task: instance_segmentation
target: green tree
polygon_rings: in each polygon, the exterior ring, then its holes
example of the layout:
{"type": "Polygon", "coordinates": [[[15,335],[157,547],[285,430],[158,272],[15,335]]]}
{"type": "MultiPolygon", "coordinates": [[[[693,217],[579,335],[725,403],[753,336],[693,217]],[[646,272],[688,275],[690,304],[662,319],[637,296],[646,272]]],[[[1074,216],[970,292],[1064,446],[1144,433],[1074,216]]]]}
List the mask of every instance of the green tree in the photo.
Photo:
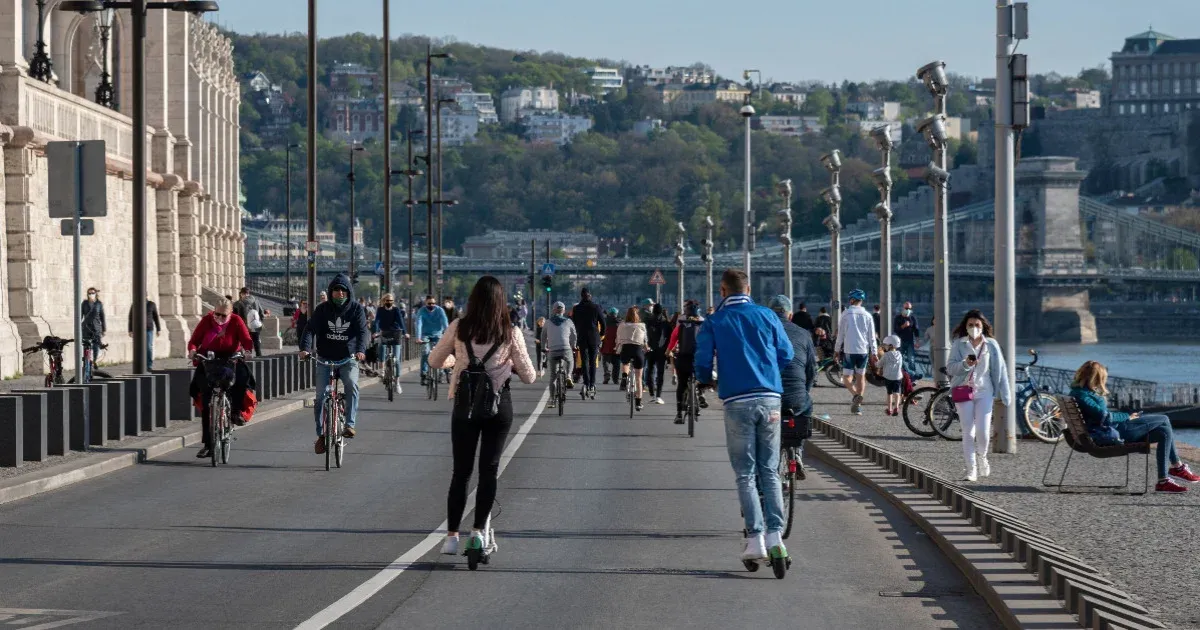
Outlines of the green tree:
{"type": "Polygon", "coordinates": [[[802,113],[809,116],[818,116],[823,124],[829,120],[829,116],[835,104],[835,100],[833,94],[829,90],[822,88],[810,92],[805,102],[801,108],[802,113]]]}

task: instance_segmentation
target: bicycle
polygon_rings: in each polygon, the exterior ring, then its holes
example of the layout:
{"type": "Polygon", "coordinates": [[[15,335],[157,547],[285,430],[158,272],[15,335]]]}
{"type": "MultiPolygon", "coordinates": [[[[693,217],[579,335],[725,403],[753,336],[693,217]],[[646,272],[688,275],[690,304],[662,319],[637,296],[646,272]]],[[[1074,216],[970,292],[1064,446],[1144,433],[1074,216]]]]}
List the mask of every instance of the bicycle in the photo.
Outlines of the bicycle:
{"type": "Polygon", "coordinates": [[[209,412],[207,420],[210,430],[210,455],[212,467],[216,467],[218,463],[227,465],[229,461],[234,429],[231,404],[227,395],[236,378],[236,363],[244,357],[240,351],[227,357],[217,358],[211,351],[204,355],[197,353],[192,357],[203,365],[207,382],[211,391],[208,408],[209,412]]]}
{"type": "Polygon", "coordinates": [[[817,373],[824,373],[828,381],[835,387],[844,388],[843,374],[841,363],[833,356],[824,358],[818,362],[817,373]]]}
{"type": "Polygon", "coordinates": [[[63,374],[63,350],[66,345],[74,342],[74,339],[64,339],[53,336],[46,336],[38,345],[22,349],[23,354],[30,354],[40,351],[45,351],[48,356],[50,368],[44,379],[44,387],[51,388],[56,385],[64,385],[63,374]]]}
{"type": "MultiPolygon", "coordinates": [[[[1038,361],[1039,355],[1035,348],[1028,351],[1033,358],[1029,364],[1016,366],[1017,382],[1022,387],[1016,392],[1017,418],[1022,435],[1031,435],[1039,441],[1052,444],[1062,439],[1064,426],[1061,410],[1056,399],[1051,395],[1039,390],[1030,370],[1038,361]]],[[[942,437],[952,440],[962,440],[961,426],[956,407],[949,397],[949,387],[944,387],[932,398],[927,412],[932,426],[942,437]]]]}
{"type": "Polygon", "coordinates": [[[344,460],[344,449],[345,439],[343,435],[346,415],[344,394],[337,389],[340,382],[340,369],[354,361],[354,357],[335,362],[324,361],[313,355],[314,362],[330,369],[330,377],[326,390],[321,413],[323,437],[325,444],[325,470],[331,470],[331,458],[335,467],[341,468],[344,460]]]}
{"type": "MultiPolygon", "coordinates": [[[[427,373],[422,376],[427,392],[427,399],[435,402],[438,398],[438,386],[441,376],[442,370],[437,370],[428,365],[426,360],[427,373]]],[[[428,346],[426,353],[428,357],[428,351],[431,351],[433,346],[439,340],[430,338],[422,341],[422,344],[428,346]]]]}
{"type": "Polygon", "coordinates": [[[560,359],[556,364],[551,381],[551,404],[557,408],[559,417],[564,414],[564,410],[566,398],[566,377],[563,365],[564,359],[560,359]]]}
{"type": "Polygon", "coordinates": [[[686,417],[689,437],[694,437],[694,427],[699,414],[699,388],[694,376],[688,377],[687,390],[684,401],[684,412],[686,417]]]}
{"type": "Polygon", "coordinates": [[[935,437],[939,434],[932,424],[929,408],[933,397],[949,388],[928,385],[915,388],[905,397],[902,403],[902,414],[905,424],[909,430],[921,437],[935,437]],[[924,405],[919,404],[924,400],[924,405]]]}
{"type": "Polygon", "coordinates": [[[398,372],[396,364],[396,359],[392,350],[393,345],[392,341],[398,341],[398,337],[393,337],[385,334],[380,336],[381,340],[381,351],[385,356],[383,363],[384,366],[382,379],[387,393],[387,397],[389,402],[393,401],[395,393],[398,393],[399,388],[397,376],[398,372]]]}
{"type": "Polygon", "coordinates": [[[109,373],[95,369],[95,365],[99,352],[108,348],[108,344],[103,344],[93,338],[83,338],[82,377],[80,381],[77,375],[68,382],[73,384],[77,382],[85,383],[89,383],[95,378],[109,379],[113,378],[109,373]]]}
{"type": "Polygon", "coordinates": [[[635,398],[634,394],[636,385],[633,381],[632,376],[628,380],[628,385],[626,389],[626,396],[629,406],[629,418],[633,419],[635,410],[635,398]]]}

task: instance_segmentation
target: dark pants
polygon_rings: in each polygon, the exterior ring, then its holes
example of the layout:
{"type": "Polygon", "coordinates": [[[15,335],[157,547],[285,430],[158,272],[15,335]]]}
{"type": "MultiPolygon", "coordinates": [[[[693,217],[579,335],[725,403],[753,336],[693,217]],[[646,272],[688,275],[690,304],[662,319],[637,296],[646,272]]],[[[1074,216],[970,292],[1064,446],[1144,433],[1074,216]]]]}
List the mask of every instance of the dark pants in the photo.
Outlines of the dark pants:
{"type": "Polygon", "coordinates": [[[1169,418],[1165,415],[1151,414],[1114,425],[1123,440],[1127,442],[1136,442],[1149,441],[1157,444],[1157,470],[1160,480],[1167,477],[1170,464],[1180,461],[1174,445],[1173,432],[1169,418]]]}
{"type": "Polygon", "coordinates": [[[506,385],[500,394],[498,416],[485,419],[469,419],[452,416],[451,433],[453,460],[453,472],[448,497],[448,531],[458,531],[466,505],[468,484],[471,478],[477,445],[479,450],[479,478],[474,516],[474,528],[483,530],[495,500],[499,466],[503,447],[513,422],[513,408],[509,389],[506,385]]]}
{"type": "MultiPolygon", "coordinates": [[[[213,390],[209,385],[204,366],[196,366],[190,388],[193,398],[197,395],[201,396],[201,410],[202,442],[207,449],[212,447],[211,427],[209,422],[210,406],[213,390]]],[[[229,368],[235,370],[234,384],[226,393],[230,403],[230,421],[240,418],[242,404],[248,384],[249,370],[240,362],[236,368],[229,368]]]]}
{"type": "Polygon", "coordinates": [[[596,364],[598,357],[598,347],[587,343],[582,343],[579,347],[584,386],[591,387],[595,385],[596,364]]]}
{"type": "Polygon", "coordinates": [[[694,355],[687,355],[677,354],[674,360],[674,364],[677,376],[677,389],[676,393],[677,405],[678,410],[683,411],[689,386],[689,381],[694,375],[694,355]]]}
{"type": "Polygon", "coordinates": [[[605,368],[604,372],[606,379],[610,379],[614,383],[619,382],[620,378],[620,369],[621,363],[619,354],[606,354],[602,356],[605,368]]]}
{"type": "Polygon", "coordinates": [[[256,358],[257,357],[261,357],[263,355],[261,347],[261,343],[260,339],[261,331],[252,331],[250,333],[253,343],[256,358]]]}
{"type": "Polygon", "coordinates": [[[666,363],[666,355],[665,350],[656,350],[647,353],[646,358],[647,363],[645,372],[646,378],[646,384],[652,396],[661,397],[666,363]]]}
{"type": "Polygon", "coordinates": [[[538,342],[535,346],[536,361],[535,366],[535,370],[542,370],[543,354],[542,345],[538,342]]]}

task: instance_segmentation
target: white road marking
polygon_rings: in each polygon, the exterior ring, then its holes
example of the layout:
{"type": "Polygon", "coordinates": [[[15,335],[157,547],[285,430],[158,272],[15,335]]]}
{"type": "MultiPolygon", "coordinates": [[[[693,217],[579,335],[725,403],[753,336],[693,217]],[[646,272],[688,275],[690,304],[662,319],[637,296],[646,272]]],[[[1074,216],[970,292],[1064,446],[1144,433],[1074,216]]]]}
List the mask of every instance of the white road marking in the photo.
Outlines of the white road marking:
{"type": "MultiPolygon", "coordinates": [[[[397,578],[422,557],[435,548],[442,541],[448,526],[447,520],[443,522],[418,544],[393,561],[386,567],[349,593],[309,619],[297,626],[296,630],[319,630],[338,620],[371,598],[397,578]]],[[[499,475],[503,473],[544,410],[549,397],[549,390],[546,389],[534,410],[509,443],[502,454],[499,469],[499,475]]],[[[467,500],[468,507],[463,517],[472,512],[476,492],[473,491],[467,500]]]]}
{"type": "Polygon", "coordinates": [[[0,621],[5,621],[7,625],[22,627],[22,630],[46,630],[96,620],[121,614],[117,612],[41,609],[0,608],[0,621]],[[39,621],[43,622],[36,625],[25,625],[39,621]]]}

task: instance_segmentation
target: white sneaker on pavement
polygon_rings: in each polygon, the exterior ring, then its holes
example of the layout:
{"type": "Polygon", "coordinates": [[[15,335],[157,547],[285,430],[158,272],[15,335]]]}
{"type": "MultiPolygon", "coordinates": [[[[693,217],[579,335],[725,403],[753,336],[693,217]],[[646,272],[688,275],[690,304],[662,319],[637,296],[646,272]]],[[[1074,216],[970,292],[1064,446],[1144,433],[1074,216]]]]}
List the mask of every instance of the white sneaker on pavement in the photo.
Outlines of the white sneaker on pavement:
{"type": "Polygon", "coordinates": [[[760,560],[768,557],[767,551],[763,534],[747,537],[745,549],[741,556],[742,560],[760,560]]]}
{"type": "Polygon", "coordinates": [[[783,546],[782,535],[781,531],[772,533],[768,532],[765,537],[765,546],[769,549],[778,546],[783,546]]]}
{"type": "Polygon", "coordinates": [[[988,460],[985,456],[979,459],[978,466],[978,476],[986,478],[990,475],[990,465],[988,460]]]}
{"type": "Polygon", "coordinates": [[[447,535],[442,546],[441,553],[445,555],[457,555],[459,548],[459,536],[451,536],[447,535]]]}
{"type": "Polygon", "coordinates": [[[963,479],[964,481],[971,482],[976,482],[978,479],[978,473],[976,468],[973,467],[969,469],[968,468],[963,479]]]}
{"type": "Polygon", "coordinates": [[[661,397],[657,397],[653,400],[655,404],[661,405],[665,404],[663,399],[661,397]]]}

